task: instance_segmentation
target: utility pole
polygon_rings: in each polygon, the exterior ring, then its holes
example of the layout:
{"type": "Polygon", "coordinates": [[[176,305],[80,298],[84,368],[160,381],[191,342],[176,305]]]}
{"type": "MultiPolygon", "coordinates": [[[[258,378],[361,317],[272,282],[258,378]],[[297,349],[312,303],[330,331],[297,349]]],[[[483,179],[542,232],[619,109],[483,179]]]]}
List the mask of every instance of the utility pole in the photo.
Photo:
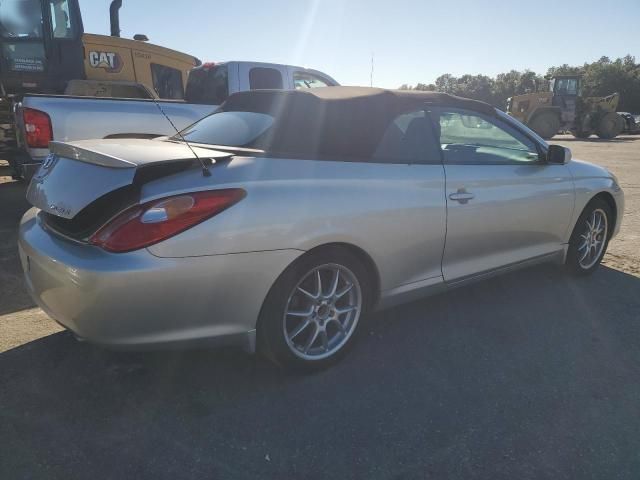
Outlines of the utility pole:
{"type": "Polygon", "coordinates": [[[374,64],[374,54],[372,51],[371,58],[371,62],[370,81],[370,85],[371,87],[373,86],[373,82],[374,64]]]}

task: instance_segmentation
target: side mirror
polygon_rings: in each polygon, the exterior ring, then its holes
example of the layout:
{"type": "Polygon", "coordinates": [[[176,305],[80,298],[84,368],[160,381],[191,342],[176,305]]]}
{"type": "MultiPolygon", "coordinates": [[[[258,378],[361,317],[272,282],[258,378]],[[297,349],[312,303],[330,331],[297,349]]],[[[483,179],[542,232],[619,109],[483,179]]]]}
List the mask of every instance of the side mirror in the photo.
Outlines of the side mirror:
{"type": "Polygon", "coordinates": [[[548,149],[547,156],[547,163],[552,164],[566,164],[570,161],[572,157],[570,149],[559,145],[550,145],[548,149]]]}

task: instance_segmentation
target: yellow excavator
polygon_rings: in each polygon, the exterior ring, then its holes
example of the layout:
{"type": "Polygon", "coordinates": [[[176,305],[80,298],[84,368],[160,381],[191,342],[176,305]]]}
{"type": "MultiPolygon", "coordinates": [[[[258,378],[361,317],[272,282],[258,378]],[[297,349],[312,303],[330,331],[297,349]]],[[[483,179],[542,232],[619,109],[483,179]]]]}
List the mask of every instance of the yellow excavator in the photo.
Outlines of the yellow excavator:
{"type": "Polygon", "coordinates": [[[549,139],[561,131],[570,131],[576,138],[586,138],[595,133],[602,139],[611,139],[622,133],[624,126],[624,119],[615,112],[619,102],[619,93],[614,93],[605,97],[583,97],[581,93],[582,79],[580,75],[558,75],[549,78],[549,91],[530,93],[515,96],[508,99],[507,106],[508,113],[528,126],[545,139],[549,139]]]}
{"type": "Polygon", "coordinates": [[[78,0],[0,0],[0,144],[10,145],[14,141],[12,110],[13,105],[24,93],[36,93],[115,97],[180,99],[184,97],[184,89],[189,71],[202,63],[193,56],[149,43],[145,35],[139,34],[130,39],[120,37],[119,11],[123,0],[112,0],[110,7],[111,36],[85,33],[78,0]]]}

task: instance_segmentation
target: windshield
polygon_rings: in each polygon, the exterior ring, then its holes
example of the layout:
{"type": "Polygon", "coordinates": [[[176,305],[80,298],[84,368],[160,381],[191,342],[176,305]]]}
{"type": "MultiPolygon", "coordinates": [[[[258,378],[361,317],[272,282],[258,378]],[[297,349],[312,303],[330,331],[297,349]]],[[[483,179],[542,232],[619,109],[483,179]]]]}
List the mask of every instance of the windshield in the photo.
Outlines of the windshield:
{"type": "Polygon", "coordinates": [[[5,38],[31,38],[35,39],[42,38],[43,34],[43,20],[41,4],[40,0],[0,0],[0,35],[5,38]]]}
{"type": "MultiPolygon", "coordinates": [[[[267,114],[250,112],[229,111],[231,112],[218,112],[202,119],[181,132],[182,136],[188,141],[194,143],[240,147],[260,148],[260,140],[275,121],[273,117],[267,114]]],[[[181,140],[180,136],[174,136],[171,140],[181,140]]]]}
{"type": "Polygon", "coordinates": [[[554,85],[554,92],[559,95],[576,95],[578,88],[578,83],[577,79],[569,78],[560,78],[555,80],[554,85]]]}

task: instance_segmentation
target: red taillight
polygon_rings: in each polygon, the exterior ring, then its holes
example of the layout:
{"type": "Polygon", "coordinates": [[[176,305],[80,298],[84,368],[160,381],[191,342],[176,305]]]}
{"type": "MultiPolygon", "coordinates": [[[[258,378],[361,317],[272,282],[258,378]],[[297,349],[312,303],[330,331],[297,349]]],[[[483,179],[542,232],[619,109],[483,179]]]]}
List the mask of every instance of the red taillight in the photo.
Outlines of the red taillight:
{"type": "Polygon", "coordinates": [[[95,233],[90,239],[90,243],[112,252],[120,253],[139,249],[152,245],[184,231],[221,212],[241,200],[247,193],[241,189],[225,189],[211,191],[197,192],[164,198],[133,207],[123,212],[95,233]]]}
{"type": "Polygon", "coordinates": [[[23,115],[26,142],[29,148],[48,148],[49,142],[53,140],[52,124],[49,115],[44,112],[37,110],[28,108],[24,108],[23,115]]]}

